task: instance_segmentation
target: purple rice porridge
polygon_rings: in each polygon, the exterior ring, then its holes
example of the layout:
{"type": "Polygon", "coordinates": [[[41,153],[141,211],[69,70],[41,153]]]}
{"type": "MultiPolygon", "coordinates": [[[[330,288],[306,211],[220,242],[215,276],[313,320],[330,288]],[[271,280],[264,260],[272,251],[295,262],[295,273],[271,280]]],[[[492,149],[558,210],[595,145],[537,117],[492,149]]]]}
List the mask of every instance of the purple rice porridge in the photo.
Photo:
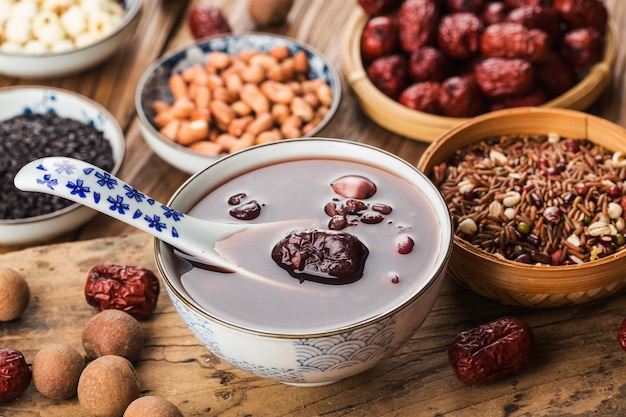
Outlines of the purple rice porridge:
{"type": "Polygon", "coordinates": [[[436,265],[443,239],[441,215],[436,213],[426,194],[418,186],[376,167],[338,159],[304,159],[263,166],[232,179],[211,191],[190,210],[190,215],[215,221],[261,223],[293,219],[295,224],[261,232],[244,232],[220,242],[216,249],[245,269],[265,279],[256,279],[241,273],[221,273],[181,264],[177,268],[183,287],[206,312],[224,322],[256,331],[285,334],[310,334],[337,330],[384,315],[416,296],[427,284],[436,265]],[[371,183],[366,192],[361,187],[367,180],[371,183]]]}

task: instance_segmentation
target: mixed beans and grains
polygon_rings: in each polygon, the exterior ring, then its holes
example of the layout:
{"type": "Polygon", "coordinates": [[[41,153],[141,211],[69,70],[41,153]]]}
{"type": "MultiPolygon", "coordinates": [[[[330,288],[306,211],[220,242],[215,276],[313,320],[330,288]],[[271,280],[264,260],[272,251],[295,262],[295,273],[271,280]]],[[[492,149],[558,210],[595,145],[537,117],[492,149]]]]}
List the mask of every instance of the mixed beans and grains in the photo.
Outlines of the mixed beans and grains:
{"type": "Polygon", "coordinates": [[[515,134],[488,138],[460,149],[445,162],[435,167],[431,177],[440,190],[451,212],[456,235],[477,247],[500,258],[528,264],[563,265],[579,264],[608,256],[624,248],[626,223],[624,219],[626,168],[626,157],[621,151],[613,152],[586,139],[563,138],[558,135],[515,134]]]}

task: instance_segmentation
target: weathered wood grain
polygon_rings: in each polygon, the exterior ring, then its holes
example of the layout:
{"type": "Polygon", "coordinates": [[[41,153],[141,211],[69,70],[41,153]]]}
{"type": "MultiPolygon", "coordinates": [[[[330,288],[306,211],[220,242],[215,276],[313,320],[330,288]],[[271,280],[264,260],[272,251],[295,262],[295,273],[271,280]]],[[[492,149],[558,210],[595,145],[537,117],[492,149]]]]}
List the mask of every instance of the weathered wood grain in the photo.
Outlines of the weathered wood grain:
{"type": "MultiPolygon", "coordinates": [[[[147,335],[144,351],[136,365],[144,395],[161,395],[175,403],[186,416],[333,416],[379,416],[383,417],[446,416],[460,417],[583,416],[617,416],[626,413],[626,356],[616,339],[617,330],[626,313],[626,294],[584,305],[550,310],[531,310],[507,307],[469,292],[448,279],[428,319],[405,347],[370,371],[329,386],[316,388],[297,388],[257,378],[234,368],[213,355],[196,340],[178,317],[163,288],[155,314],[141,324],[147,335]],[[446,350],[453,337],[460,331],[510,313],[525,318],[534,330],[537,343],[537,354],[530,369],[490,385],[470,386],[457,381],[448,362],[446,350]]],[[[155,268],[151,237],[137,233],[122,237],[106,238],[31,248],[0,255],[0,265],[13,267],[27,278],[32,292],[32,301],[20,320],[0,324],[0,345],[20,349],[30,362],[39,349],[49,343],[67,343],[82,352],[81,336],[85,323],[97,312],[85,302],[83,290],[89,268],[98,263],[117,263],[155,268]]],[[[58,401],[45,398],[31,385],[23,396],[9,404],[0,404],[0,417],[76,417],[85,416],[76,399],[58,401]]]]}

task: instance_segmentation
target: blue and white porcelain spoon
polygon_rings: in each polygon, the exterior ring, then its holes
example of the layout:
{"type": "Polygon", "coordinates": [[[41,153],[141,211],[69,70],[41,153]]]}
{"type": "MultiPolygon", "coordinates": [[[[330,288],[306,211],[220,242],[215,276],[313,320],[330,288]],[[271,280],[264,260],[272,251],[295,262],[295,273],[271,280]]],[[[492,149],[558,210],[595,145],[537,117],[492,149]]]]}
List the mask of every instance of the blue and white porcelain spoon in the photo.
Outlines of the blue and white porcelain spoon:
{"type": "Polygon", "coordinates": [[[218,269],[225,271],[233,271],[238,268],[230,260],[226,259],[215,250],[216,243],[242,231],[253,228],[275,226],[280,223],[285,225],[310,222],[310,220],[297,220],[271,223],[243,224],[218,223],[191,217],[154,200],[111,174],[87,162],[67,157],[45,157],[31,162],[23,166],[14,178],[15,187],[23,191],[31,191],[47,193],[68,199],[101,212],[146,232],[171,245],[186,254],[193,256],[218,269]]]}

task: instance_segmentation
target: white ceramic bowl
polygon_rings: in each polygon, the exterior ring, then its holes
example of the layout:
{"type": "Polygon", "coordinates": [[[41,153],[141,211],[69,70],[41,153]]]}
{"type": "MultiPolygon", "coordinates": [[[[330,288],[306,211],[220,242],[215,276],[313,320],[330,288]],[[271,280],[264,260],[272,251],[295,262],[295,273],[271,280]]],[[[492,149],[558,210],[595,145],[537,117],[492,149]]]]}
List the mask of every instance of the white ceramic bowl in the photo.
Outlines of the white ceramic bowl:
{"type": "Polygon", "coordinates": [[[181,171],[194,174],[219,158],[191,150],[164,137],[153,124],[154,112],[151,104],[158,99],[172,104],[173,98],[168,86],[168,80],[171,74],[176,73],[199,63],[204,64],[207,55],[214,51],[221,51],[233,55],[246,50],[268,51],[277,46],[287,46],[292,53],[304,49],[309,59],[309,71],[308,78],[322,78],[330,85],[333,96],[328,114],[306,137],[316,136],[325,127],[335,114],[341,99],[341,81],[336,71],[322,54],[310,46],[289,38],[278,35],[263,33],[238,34],[220,35],[197,41],[191,44],[170,52],[159,59],[144,73],[138,85],[135,96],[136,110],[139,118],[142,135],[148,144],[158,156],[181,171]]]}
{"type": "MultiPolygon", "coordinates": [[[[40,114],[48,112],[53,112],[62,117],[73,119],[86,124],[90,124],[103,133],[104,138],[110,142],[115,163],[111,173],[116,174],[119,170],[123,161],[125,150],[125,144],[124,135],[118,122],[106,109],[94,101],[76,93],[56,88],[35,86],[0,88],[0,120],[4,121],[19,115],[30,113],[40,114]]],[[[65,208],[48,214],[22,219],[0,219],[0,245],[17,245],[44,242],[49,239],[70,231],[76,228],[94,216],[96,212],[80,204],[72,204],[65,208]]]]}
{"type": "Polygon", "coordinates": [[[122,0],[126,13],[121,23],[110,35],[92,44],[65,52],[38,54],[0,52],[0,74],[7,76],[30,79],[41,79],[65,76],[75,74],[95,66],[122,48],[134,31],[139,19],[143,0],[122,0]]]}
{"type": "MultiPolygon", "coordinates": [[[[364,276],[356,282],[343,285],[327,285],[306,281],[302,284],[270,261],[275,271],[264,276],[272,283],[263,282],[254,292],[242,286],[242,281],[251,278],[202,270],[198,283],[219,286],[224,279],[236,282],[233,292],[253,294],[254,301],[242,301],[239,295],[232,297],[216,296],[226,303],[217,308],[215,299],[198,301],[199,297],[211,297],[211,289],[194,294],[187,274],[191,265],[177,256],[170,246],[155,239],[156,260],[170,298],[182,319],[195,336],[215,354],[236,367],[255,375],[292,385],[309,386],[329,384],[364,371],[390,356],[414,334],[430,312],[443,282],[452,244],[451,220],[441,196],[429,180],[413,166],[391,154],[373,147],[340,139],[306,138],[281,141],[249,148],[225,157],[194,175],[174,193],[169,203],[176,211],[189,212],[206,195],[225,182],[263,166],[302,159],[341,160],[384,170],[405,181],[402,194],[419,196],[427,216],[416,220],[415,208],[396,207],[386,220],[376,225],[353,226],[346,228],[348,233],[376,233],[363,241],[371,251],[366,261],[364,276]],[[416,241],[414,251],[409,255],[399,255],[383,235],[391,230],[395,233],[405,224],[403,215],[410,219],[416,241]],[[397,285],[378,269],[394,268],[398,263],[398,257],[413,255],[430,258],[400,277],[397,285]],[[312,317],[319,321],[318,303],[344,303],[348,313],[329,317],[313,325],[304,324],[312,317]],[[259,307],[247,312],[258,324],[244,325],[228,316],[249,303],[260,303],[259,307]],[[297,301],[289,300],[292,305],[283,310],[282,304],[293,297],[294,291],[312,291],[297,301]],[[259,312],[270,309],[276,320],[257,319],[259,312]],[[372,300],[382,291],[385,295],[381,298],[394,300],[385,306],[372,300]],[[266,297],[276,296],[274,291],[283,291],[285,284],[290,286],[277,300],[269,301],[266,297]],[[295,320],[288,312],[290,307],[301,316],[295,320]],[[374,241],[383,241],[383,246],[373,251],[374,241]],[[382,227],[364,232],[360,227],[382,227]],[[304,307],[307,297],[312,301],[312,307],[304,307]],[[417,255],[419,249],[428,255],[417,255]],[[351,313],[362,308],[362,313],[351,313]],[[431,233],[424,230],[432,227],[431,233]]],[[[265,260],[266,240],[274,240],[258,236],[247,243],[236,245],[247,258],[253,251],[265,260]]],[[[318,213],[320,228],[324,228],[328,222],[322,202],[316,201],[314,210],[322,203],[318,213]]],[[[262,194],[277,185],[269,181],[262,180],[254,194],[262,194]]],[[[323,188],[330,173],[320,173],[323,188]]],[[[308,184],[317,194],[321,186],[308,184]]],[[[278,202],[270,200],[267,209],[278,202]]]]}

